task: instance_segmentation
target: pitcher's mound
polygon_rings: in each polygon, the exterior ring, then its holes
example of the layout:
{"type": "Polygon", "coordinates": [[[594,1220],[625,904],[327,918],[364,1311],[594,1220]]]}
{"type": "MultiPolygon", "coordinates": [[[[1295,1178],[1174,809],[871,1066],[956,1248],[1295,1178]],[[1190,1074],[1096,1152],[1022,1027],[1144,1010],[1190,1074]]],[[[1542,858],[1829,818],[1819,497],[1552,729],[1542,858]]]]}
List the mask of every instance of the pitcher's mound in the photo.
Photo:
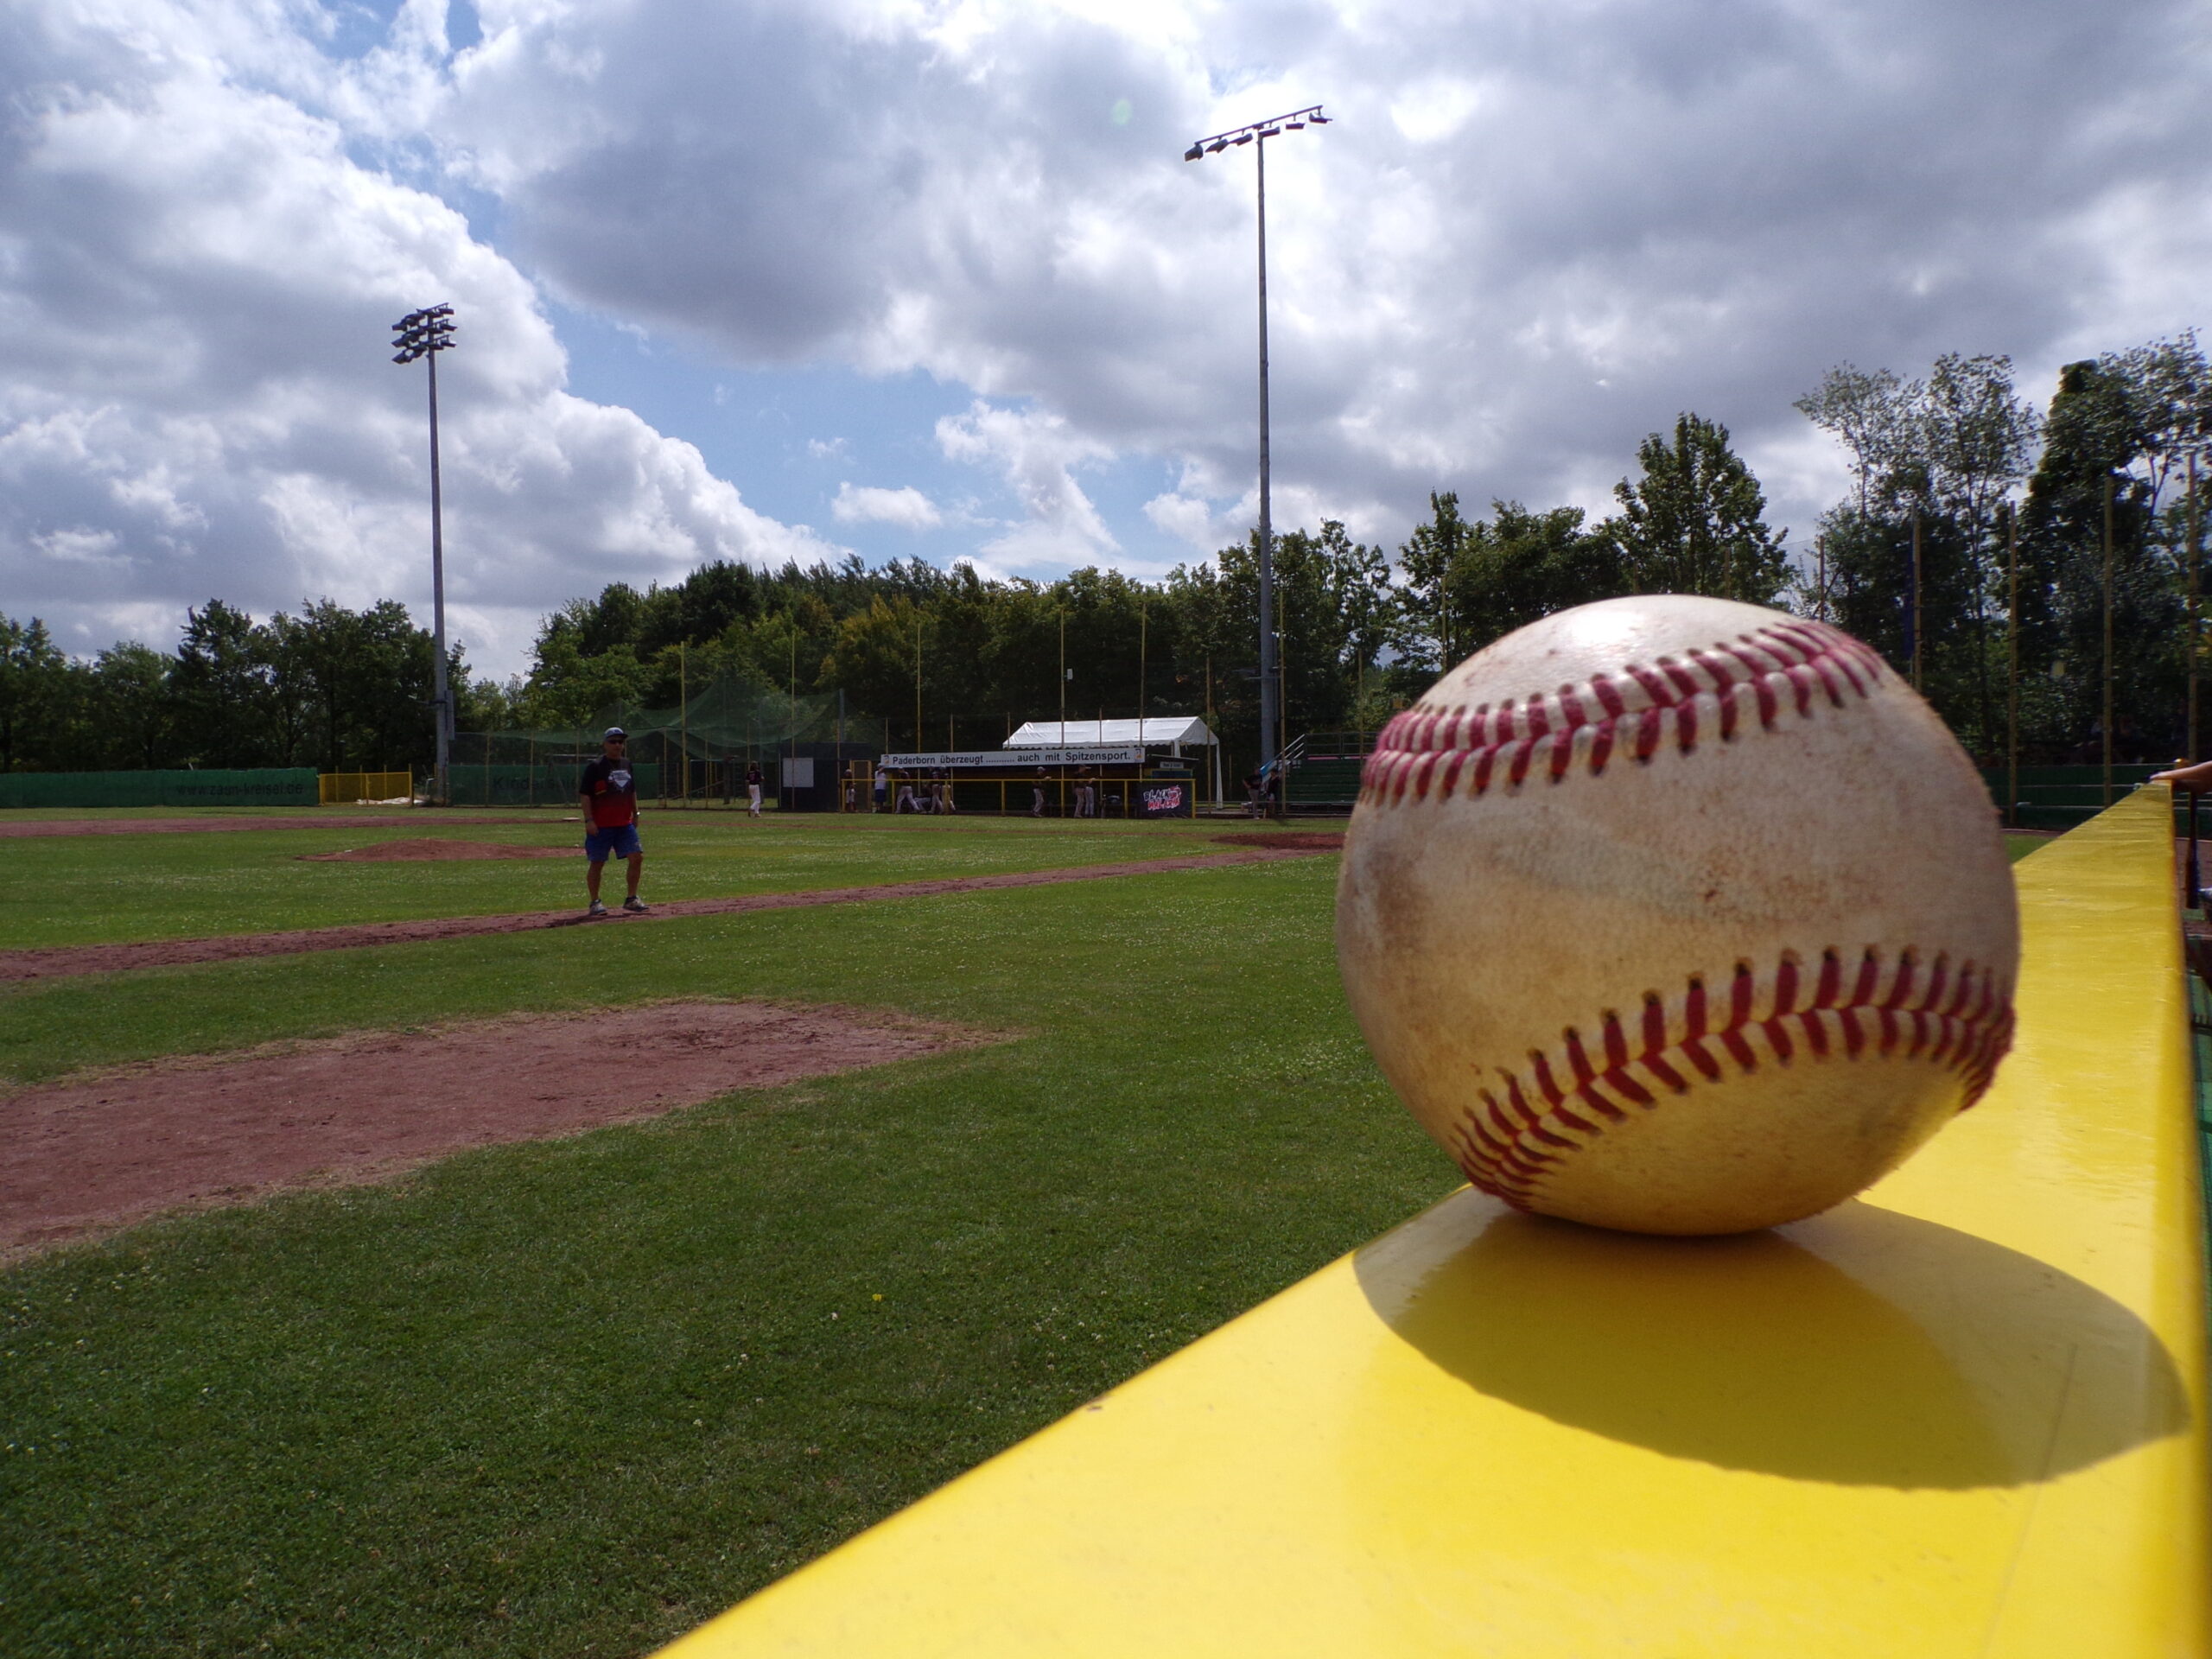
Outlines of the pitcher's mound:
{"type": "Polygon", "coordinates": [[[1001,1039],[994,1033],[832,1008],[693,1001],[560,1015],[526,1015],[398,1033],[369,1033],[221,1058],[190,1058],[120,1069],[91,1079],[32,1087],[0,1100],[10,1133],[0,1141],[0,1262],[119,1228],[168,1210],[246,1202],[289,1186],[365,1184],[472,1147],[552,1137],[658,1115],[739,1089],[762,1088],[1001,1039]]]}
{"type": "Polygon", "coordinates": [[[1344,841],[1344,832],[1285,830],[1257,830],[1224,833],[1214,836],[1213,840],[1236,846],[1318,852],[1341,850],[1344,841]]]}
{"type": "Polygon", "coordinates": [[[432,837],[397,839],[334,853],[296,855],[302,861],[421,861],[454,860],[528,859],[577,856],[576,849],[525,846],[432,837]]]}

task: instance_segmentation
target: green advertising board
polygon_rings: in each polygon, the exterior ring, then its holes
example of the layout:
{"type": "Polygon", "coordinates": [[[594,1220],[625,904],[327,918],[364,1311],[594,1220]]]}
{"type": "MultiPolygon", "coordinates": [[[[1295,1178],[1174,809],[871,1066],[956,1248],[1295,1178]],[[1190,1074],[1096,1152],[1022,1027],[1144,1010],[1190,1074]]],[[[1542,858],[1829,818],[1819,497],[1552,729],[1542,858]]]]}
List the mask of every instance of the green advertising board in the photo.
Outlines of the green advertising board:
{"type": "Polygon", "coordinates": [[[223,770],[155,770],[131,772],[0,773],[0,808],[80,808],[172,806],[313,806],[318,804],[318,774],[313,767],[223,770]]]}

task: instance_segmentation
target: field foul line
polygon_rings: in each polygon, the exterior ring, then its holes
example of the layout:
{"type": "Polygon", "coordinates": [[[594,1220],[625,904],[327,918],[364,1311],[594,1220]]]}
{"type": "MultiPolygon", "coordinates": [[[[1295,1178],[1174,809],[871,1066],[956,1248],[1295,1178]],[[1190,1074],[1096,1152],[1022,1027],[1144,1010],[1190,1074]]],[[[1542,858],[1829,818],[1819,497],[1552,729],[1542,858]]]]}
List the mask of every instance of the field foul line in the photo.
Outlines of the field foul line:
{"type": "Polygon", "coordinates": [[[740,913],[1056,884],[1167,872],[1210,869],[1321,855],[1325,849],[1261,849],[1064,868],[677,901],[656,905],[643,916],[613,911],[605,918],[589,918],[575,909],[365,924],[257,934],[0,951],[0,981],[17,981],[508,933],[579,925],[634,925],[662,918],[740,913]]]}

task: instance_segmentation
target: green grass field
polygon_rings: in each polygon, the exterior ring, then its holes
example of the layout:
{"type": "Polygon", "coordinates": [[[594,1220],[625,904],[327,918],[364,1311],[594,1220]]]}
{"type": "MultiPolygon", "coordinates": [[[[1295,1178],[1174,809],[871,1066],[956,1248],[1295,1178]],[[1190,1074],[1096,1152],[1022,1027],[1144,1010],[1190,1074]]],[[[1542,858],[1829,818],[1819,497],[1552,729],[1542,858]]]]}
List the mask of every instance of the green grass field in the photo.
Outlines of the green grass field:
{"type": "MultiPolygon", "coordinates": [[[[0,991],[0,1071],[25,1080],[93,1064],[525,1008],[569,1008],[680,995],[766,995],[896,1009],[1015,1033],[1008,1044],[721,1100],[647,1125],[463,1155],[388,1187],[298,1194],[250,1208],[162,1222],[0,1275],[1,1651],[13,1654],[627,1654],[647,1650],[1448,1191],[1458,1178],[1382,1087],[1337,994],[1328,936],[1332,858],[1057,887],[15,984],[0,991]]],[[[1108,830],[1019,837],[995,823],[896,835],[849,823],[812,833],[753,826],[761,885],[806,886],[1179,851],[1188,833],[1108,830]]],[[[242,833],[18,843],[60,852],[87,903],[134,863],[194,878],[164,912],[109,892],[119,936],[217,930],[223,881],[452,869],[533,880],[546,866],[257,866],[239,857],[242,833]]],[[[281,912],[289,925],[340,918],[301,889],[281,912]]],[[[533,902],[482,889],[478,908],[533,902]]]]}
{"type": "MultiPolygon", "coordinates": [[[[1409,1214],[1459,1179],[1381,1084],[1338,992],[1329,934],[1334,858],[1075,885],[431,944],[0,986],[0,1075],[26,1082],[90,1065],[449,1019],[708,995],[837,1002],[1000,1028],[1009,1042],[713,1102],[647,1124],[462,1155],[386,1186],[311,1192],[152,1224],[0,1274],[0,1653],[628,1655],[646,1651],[1409,1214]]],[[[382,832],[319,830],[18,842],[93,919],[46,943],[556,905],[576,884],[569,864],[298,865],[289,854],[382,832]]],[[[753,825],[654,819],[657,895],[836,884],[1113,860],[1208,845],[1185,828],[788,820],[753,825]]],[[[555,839],[570,825],[441,831],[555,839]]]]}
{"type": "MultiPolygon", "coordinates": [[[[139,941],[583,906],[582,825],[558,811],[394,815],[391,830],[308,827],[284,830],[26,837],[6,844],[11,879],[0,892],[0,940],[18,947],[139,941]],[[415,862],[307,862],[300,857],[424,836],[577,849],[572,859],[415,862]],[[519,816],[541,823],[496,823],[519,816]]],[[[793,815],[750,820],[742,813],[647,811],[645,897],[665,900],[1048,868],[1224,849],[1211,838],[1242,821],[1197,823],[793,815]]]]}

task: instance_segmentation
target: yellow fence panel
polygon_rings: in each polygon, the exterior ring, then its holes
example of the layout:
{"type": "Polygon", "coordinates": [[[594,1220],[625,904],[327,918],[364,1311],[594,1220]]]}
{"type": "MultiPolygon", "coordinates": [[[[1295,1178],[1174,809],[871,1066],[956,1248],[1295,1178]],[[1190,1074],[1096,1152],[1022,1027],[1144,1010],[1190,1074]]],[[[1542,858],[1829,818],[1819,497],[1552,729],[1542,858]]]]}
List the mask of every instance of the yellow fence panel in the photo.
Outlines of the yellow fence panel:
{"type": "Polygon", "coordinates": [[[410,772],[392,772],[327,773],[319,775],[319,799],[322,804],[391,801],[412,798],[413,780],[410,772]]]}
{"type": "Polygon", "coordinates": [[[2208,1653],[2204,1225],[2167,790],[2148,787],[2018,866],[2025,934],[2018,1046],[1985,1101],[1861,1199],[1772,1232],[1710,1241],[1629,1237],[1522,1216],[1465,1189],[674,1644],[680,1659],[747,1656],[1649,1656],[1655,1659],[2130,1659],[2208,1653]]]}

